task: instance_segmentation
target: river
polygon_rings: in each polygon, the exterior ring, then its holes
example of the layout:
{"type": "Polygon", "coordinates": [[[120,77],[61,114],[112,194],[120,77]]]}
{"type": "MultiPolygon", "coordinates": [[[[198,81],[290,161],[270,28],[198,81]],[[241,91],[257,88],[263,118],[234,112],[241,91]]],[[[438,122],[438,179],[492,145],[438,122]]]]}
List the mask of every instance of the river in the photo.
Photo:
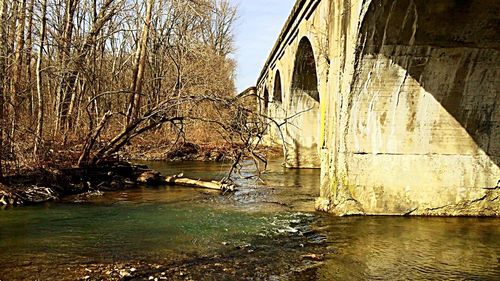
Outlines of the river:
{"type": "MultiPolygon", "coordinates": [[[[176,187],[141,188],[120,192],[112,192],[85,197],[79,196],[66,198],[61,202],[0,210],[0,280],[181,280],[500,280],[500,220],[477,218],[335,217],[313,211],[314,201],[319,192],[319,170],[286,170],[277,162],[271,162],[269,172],[262,176],[262,181],[253,179],[239,180],[239,192],[223,195],[213,191],[176,187]]],[[[203,179],[221,179],[229,169],[227,164],[192,162],[175,163],[149,162],[149,166],[167,175],[183,172],[185,176],[203,179]]]]}

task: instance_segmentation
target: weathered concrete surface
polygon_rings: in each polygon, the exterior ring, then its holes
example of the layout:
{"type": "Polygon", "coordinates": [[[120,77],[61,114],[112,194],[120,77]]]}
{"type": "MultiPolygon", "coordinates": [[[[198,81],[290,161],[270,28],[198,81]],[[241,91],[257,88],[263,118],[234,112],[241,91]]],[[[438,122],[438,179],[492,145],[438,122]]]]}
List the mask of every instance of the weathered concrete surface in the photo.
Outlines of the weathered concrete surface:
{"type": "Polygon", "coordinates": [[[285,139],[287,139],[289,151],[286,156],[286,163],[289,168],[316,168],[320,166],[319,144],[320,125],[319,120],[320,112],[319,103],[312,98],[306,93],[296,89],[293,93],[294,97],[289,104],[288,112],[291,116],[295,115],[285,126],[285,139]]]}
{"type": "MultiPolygon", "coordinates": [[[[258,81],[259,93],[265,86],[272,92],[274,74],[279,70],[281,76],[283,103],[271,103],[267,113],[280,119],[291,118],[285,136],[288,165],[292,167],[314,167],[321,163],[322,173],[321,197],[317,202],[318,209],[341,215],[350,214],[473,215],[500,216],[500,187],[496,186],[500,178],[500,112],[499,108],[500,70],[500,2],[492,0],[449,0],[427,1],[421,0],[309,1],[298,1],[258,81]],[[320,103],[302,94],[294,86],[301,41],[305,38],[312,44],[317,74],[317,87],[320,103]],[[311,108],[304,117],[289,118],[305,108],[311,108]]],[[[271,130],[269,139],[280,144],[277,132],[271,130]]]]}

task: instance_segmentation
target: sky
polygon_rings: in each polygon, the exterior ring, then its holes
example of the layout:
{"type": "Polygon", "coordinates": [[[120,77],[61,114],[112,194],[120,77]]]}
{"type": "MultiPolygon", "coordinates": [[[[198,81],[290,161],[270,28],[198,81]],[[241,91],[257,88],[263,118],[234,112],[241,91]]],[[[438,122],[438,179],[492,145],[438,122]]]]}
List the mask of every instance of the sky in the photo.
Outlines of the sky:
{"type": "Polygon", "coordinates": [[[254,87],[261,70],[277,39],[279,34],[295,3],[295,0],[229,0],[238,6],[239,18],[235,28],[236,51],[235,56],[237,63],[236,85],[239,93],[252,85],[254,87]]]}

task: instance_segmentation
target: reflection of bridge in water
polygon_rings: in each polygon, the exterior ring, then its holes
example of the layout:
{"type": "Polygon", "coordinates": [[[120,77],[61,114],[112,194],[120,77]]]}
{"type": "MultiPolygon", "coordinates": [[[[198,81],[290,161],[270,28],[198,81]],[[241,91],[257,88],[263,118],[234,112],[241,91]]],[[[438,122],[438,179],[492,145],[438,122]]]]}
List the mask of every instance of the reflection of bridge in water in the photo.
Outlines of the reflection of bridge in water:
{"type": "MultiPolygon", "coordinates": [[[[495,0],[439,0],[435,1],[413,0],[298,0],[277,41],[259,77],[257,87],[260,98],[260,110],[278,119],[296,115],[285,128],[286,162],[290,168],[322,168],[321,197],[318,201],[317,208],[337,213],[463,215],[500,215],[500,190],[494,188],[500,178],[500,111],[498,107],[500,82],[500,2],[495,0]]],[[[282,144],[276,129],[271,129],[268,138],[271,143],[282,144]]]]}

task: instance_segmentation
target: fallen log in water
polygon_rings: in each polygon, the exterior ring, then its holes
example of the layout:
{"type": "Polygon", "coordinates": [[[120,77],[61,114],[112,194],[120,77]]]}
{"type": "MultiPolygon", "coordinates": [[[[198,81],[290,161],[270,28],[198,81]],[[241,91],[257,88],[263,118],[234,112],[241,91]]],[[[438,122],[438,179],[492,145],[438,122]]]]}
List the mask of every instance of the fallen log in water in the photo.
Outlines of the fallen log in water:
{"type": "Polygon", "coordinates": [[[174,176],[163,176],[158,172],[150,169],[145,166],[133,165],[126,163],[110,163],[112,164],[102,166],[83,168],[71,168],[63,170],[37,170],[32,173],[19,176],[11,176],[6,179],[7,185],[0,183],[0,207],[13,205],[36,204],[51,201],[56,201],[64,196],[85,194],[89,192],[92,193],[103,191],[117,191],[135,187],[139,184],[152,186],[163,185],[173,185],[216,190],[223,192],[231,192],[235,191],[235,185],[221,181],[205,181],[187,178],[181,174],[174,176]]]}
{"type": "Polygon", "coordinates": [[[226,191],[235,191],[235,186],[232,184],[227,184],[222,182],[216,181],[206,181],[198,180],[187,178],[175,176],[170,176],[168,177],[164,177],[164,181],[166,184],[186,186],[189,187],[201,188],[217,190],[226,191]]]}
{"type": "Polygon", "coordinates": [[[215,190],[219,190],[224,192],[231,191],[229,192],[235,191],[235,184],[225,183],[221,181],[206,181],[187,178],[182,174],[171,176],[163,176],[157,171],[151,170],[147,170],[138,176],[136,181],[143,184],[150,185],[176,185],[189,187],[209,189],[215,190]]]}

